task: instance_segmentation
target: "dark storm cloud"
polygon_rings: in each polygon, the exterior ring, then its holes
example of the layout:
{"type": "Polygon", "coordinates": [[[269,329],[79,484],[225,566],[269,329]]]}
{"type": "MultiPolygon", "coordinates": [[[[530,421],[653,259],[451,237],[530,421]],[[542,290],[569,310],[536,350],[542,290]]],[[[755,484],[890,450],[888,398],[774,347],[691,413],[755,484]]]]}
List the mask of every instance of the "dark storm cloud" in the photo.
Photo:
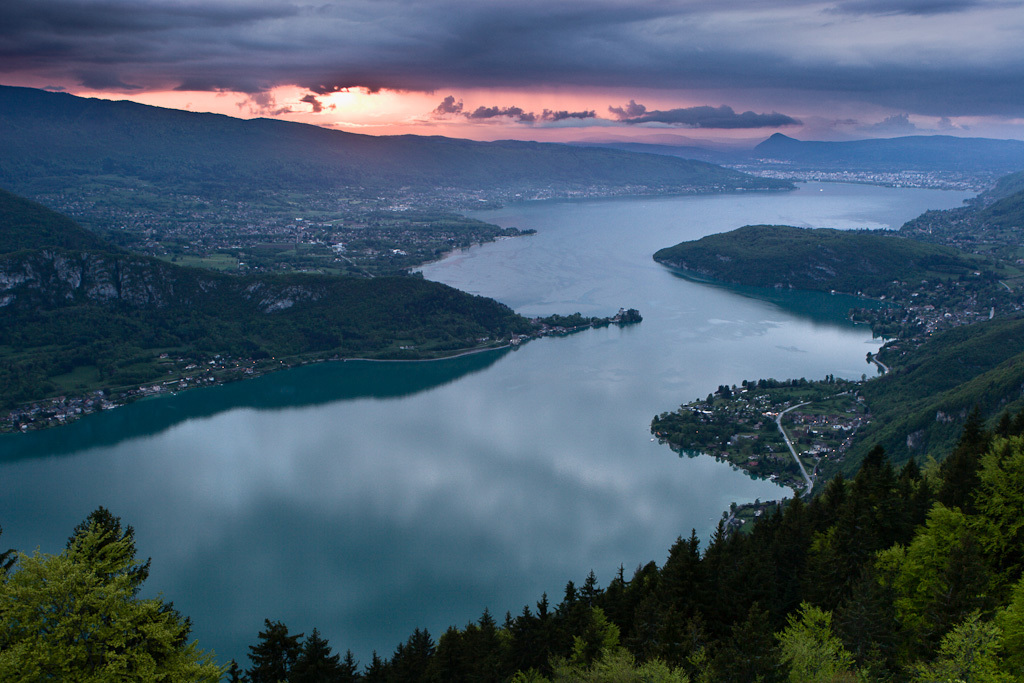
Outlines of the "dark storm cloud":
{"type": "Polygon", "coordinates": [[[544,109],[541,118],[546,121],[556,122],[576,119],[581,120],[596,118],[596,111],[591,110],[572,112],[563,110],[555,111],[544,109]]]}
{"type": "Polygon", "coordinates": [[[894,15],[898,14],[913,15],[928,15],[963,12],[980,7],[987,4],[978,0],[844,0],[836,4],[833,11],[840,13],[876,15],[894,15]]]}
{"type": "Polygon", "coordinates": [[[80,0],[9,0],[0,5],[0,26],[4,27],[4,35],[12,37],[33,35],[44,39],[48,36],[64,36],[76,39],[99,37],[132,37],[147,33],[163,34],[178,30],[192,31],[207,28],[236,28],[242,25],[293,16],[298,13],[298,9],[286,3],[275,5],[268,3],[184,2],[171,3],[148,0],[105,0],[84,2],[80,0]]]}
{"type": "Polygon", "coordinates": [[[86,88],[100,91],[111,90],[128,92],[134,90],[142,90],[141,86],[124,83],[115,74],[100,70],[90,69],[76,71],[75,75],[79,83],[86,88]]]}
{"type": "Polygon", "coordinates": [[[310,104],[314,113],[318,113],[322,112],[324,108],[321,102],[317,99],[315,95],[310,94],[301,98],[300,101],[310,104]]]}
{"type": "Polygon", "coordinates": [[[435,118],[439,118],[448,115],[458,115],[463,113],[463,102],[460,100],[456,101],[454,96],[449,95],[438,105],[432,113],[435,118]]]}
{"type": "Polygon", "coordinates": [[[548,122],[556,122],[576,119],[581,120],[595,118],[597,113],[593,110],[572,112],[565,110],[556,111],[544,109],[540,115],[526,111],[519,107],[481,106],[472,111],[465,111],[463,101],[449,94],[431,113],[431,117],[435,119],[446,119],[454,117],[462,117],[470,121],[484,121],[494,119],[503,119],[521,123],[532,124],[539,121],[548,122]]]}
{"type": "Polygon", "coordinates": [[[646,113],[647,109],[645,105],[639,104],[632,100],[624,107],[613,107],[609,106],[609,112],[619,120],[625,120],[635,118],[641,116],[646,113]]]}
{"type": "Polygon", "coordinates": [[[631,100],[626,108],[609,107],[610,111],[621,121],[630,124],[657,123],[694,128],[731,129],[746,129],[788,126],[801,124],[800,120],[775,112],[768,114],[759,114],[749,111],[738,114],[730,107],[725,105],[717,107],[701,106],[660,111],[656,110],[648,111],[646,107],[631,100]]]}
{"type": "Polygon", "coordinates": [[[525,111],[519,107],[514,106],[508,107],[490,107],[480,106],[472,112],[466,114],[468,119],[473,120],[491,119],[500,117],[509,118],[517,121],[529,123],[536,121],[536,115],[525,111]]]}
{"type": "MultiPolygon", "coordinates": [[[[426,3],[409,0],[205,0],[3,0],[0,4],[0,81],[31,77],[37,82],[115,90],[165,88],[259,92],[280,85],[298,85],[317,96],[349,88],[433,91],[441,89],[566,87],[701,90],[727,95],[753,89],[791,102],[852,101],[878,104],[913,113],[938,115],[993,114],[1019,115],[1024,106],[1023,20],[1017,3],[998,0],[767,0],[763,2],[675,0],[443,0],[426,3]]],[[[623,120],[638,116],[624,111],[623,120]]]]}

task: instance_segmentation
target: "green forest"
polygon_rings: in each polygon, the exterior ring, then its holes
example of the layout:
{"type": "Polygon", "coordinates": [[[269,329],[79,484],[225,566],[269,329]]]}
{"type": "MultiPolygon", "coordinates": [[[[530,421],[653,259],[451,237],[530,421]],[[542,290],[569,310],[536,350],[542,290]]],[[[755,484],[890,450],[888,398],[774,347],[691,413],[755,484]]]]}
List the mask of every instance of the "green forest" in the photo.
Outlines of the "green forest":
{"type": "Polygon", "coordinates": [[[748,226],[659,250],[654,256],[656,261],[720,281],[763,287],[781,286],[789,288],[850,293],[863,293],[870,296],[885,294],[892,281],[949,280],[969,275],[978,270],[990,270],[996,266],[993,261],[948,247],[899,238],[880,231],[847,231],[758,225],[748,226]]]}
{"type": "Polygon", "coordinates": [[[1004,415],[994,430],[986,431],[976,412],[970,417],[952,453],[940,464],[894,466],[880,447],[872,448],[853,477],[836,476],[813,500],[796,499],[755,523],[749,534],[727,533],[722,524],[704,549],[695,534],[677,540],[660,566],[652,561],[599,587],[592,572],[578,584],[569,581],[557,605],[546,596],[499,620],[485,610],[478,620],[434,636],[420,628],[388,653],[358,663],[349,650],[342,656],[316,631],[295,634],[270,615],[249,649],[248,662],[220,662],[189,638],[190,621],[165,600],[138,597],[150,565],[138,559],[132,529],[102,507],[75,529],[64,551],[56,555],[7,551],[0,559],[0,676],[5,680],[189,680],[413,682],[456,681],[571,682],[810,682],[815,681],[1010,682],[1024,680],[1024,461],[1024,412],[1004,415]]]}
{"type": "Polygon", "coordinates": [[[959,327],[932,336],[918,347],[896,343],[886,350],[884,359],[895,367],[891,373],[863,384],[862,393],[876,419],[866,427],[852,450],[850,462],[855,463],[875,444],[881,444],[897,464],[928,453],[948,453],[955,444],[963,421],[975,407],[991,427],[1004,410],[1017,411],[1024,407],[1021,388],[1024,383],[1024,352],[1020,345],[1024,329],[1024,319],[1017,317],[998,318],[959,327]]]}
{"type": "Polygon", "coordinates": [[[112,248],[66,218],[28,200],[0,191],[0,218],[4,226],[0,240],[0,292],[5,322],[0,328],[0,382],[4,387],[0,409],[56,395],[101,391],[108,395],[149,382],[176,380],[188,366],[228,358],[237,366],[261,371],[318,358],[353,357],[415,359],[437,357],[487,345],[534,330],[529,321],[498,302],[415,277],[356,278],[300,274],[231,276],[204,269],[184,267],[112,248]]]}

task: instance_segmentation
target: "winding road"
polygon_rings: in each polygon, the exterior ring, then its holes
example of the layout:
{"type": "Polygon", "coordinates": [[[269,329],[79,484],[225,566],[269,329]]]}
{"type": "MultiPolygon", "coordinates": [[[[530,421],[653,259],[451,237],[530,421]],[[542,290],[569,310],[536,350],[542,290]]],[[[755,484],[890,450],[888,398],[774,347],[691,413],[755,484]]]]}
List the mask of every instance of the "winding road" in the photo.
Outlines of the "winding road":
{"type": "Polygon", "coordinates": [[[811,402],[805,402],[790,407],[780,412],[775,418],[777,426],[784,440],[799,468],[807,484],[805,495],[809,494],[813,486],[813,481],[808,474],[802,462],[798,456],[787,434],[782,426],[781,421],[783,415],[792,410],[809,404],[811,402]]]}

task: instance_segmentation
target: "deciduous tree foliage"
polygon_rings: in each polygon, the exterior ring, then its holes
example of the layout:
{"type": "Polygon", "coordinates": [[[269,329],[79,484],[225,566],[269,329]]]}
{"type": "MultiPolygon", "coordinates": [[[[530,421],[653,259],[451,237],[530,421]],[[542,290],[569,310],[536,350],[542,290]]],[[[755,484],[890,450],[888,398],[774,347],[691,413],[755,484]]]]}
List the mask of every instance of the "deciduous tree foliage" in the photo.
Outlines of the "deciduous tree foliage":
{"type": "Polygon", "coordinates": [[[105,511],[96,511],[85,524],[78,527],[64,551],[57,555],[20,553],[14,569],[3,574],[0,586],[0,681],[29,681],[52,680],[88,682],[129,681],[218,681],[223,670],[193,642],[189,642],[190,622],[161,599],[140,599],[137,592],[149,566],[137,564],[132,529],[121,530],[119,521],[105,511]]]}
{"type": "Polygon", "coordinates": [[[794,683],[826,683],[847,678],[853,680],[854,659],[852,654],[846,650],[841,641],[833,632],[831,614],[805,602],[795,614],[790,615],[787,626],[779,635],[782,660],[789,665],[789,682],[794,683]]]}

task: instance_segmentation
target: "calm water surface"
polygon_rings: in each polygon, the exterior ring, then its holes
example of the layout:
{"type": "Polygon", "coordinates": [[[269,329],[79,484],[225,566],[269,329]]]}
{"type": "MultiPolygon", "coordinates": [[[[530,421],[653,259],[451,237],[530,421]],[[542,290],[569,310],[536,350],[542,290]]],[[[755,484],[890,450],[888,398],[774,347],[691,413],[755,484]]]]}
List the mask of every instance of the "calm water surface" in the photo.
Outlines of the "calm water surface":
{"type": "Polygon", "coordinates": [[[844,322],[850,300],[822,295],[759,292],[697,284],[678,277],[650,260],[655,249],[754,222],[836,227],[896,227],[928,208],[957,207],[964,193],[807,184],[796,193],[530,204],[476,214],[487,221],[539,230],[537,235],[469,249],[423,269],[426,277],[501,300],[524,314],[569,313],[612,315],[620,306],[640,308],[644,323],[531,342],[522,349],[481,354],[435,363],[322,363],[245,382],[137,403],[51,431],[0,438],[0,520],[3,546],[57,553],[73,527],[100,504],[135,526],[140,553],[153,559],[148,591],[161,592],[190,617],[202,646],[243,661],[265,617],[282,620],[295,632],[318,628],[337,650],[352,649],[364,664],[373,648],[386,656],[418,626],[438,635],[450,624],[462,625],[488,608],[499,618],[548,592],[556,603],[567,580],[581,581],[592,568],[604,585],[619,567],[663,560],[674,538],[695,528],[706,539],[729,502],[778,497],[788,493],[707,458],[683,459],[649,439],[650,417],[707,393],[722,383],[767,377],[859,376],[871,372],[864,355],[878,347],[867,329],[844,322]]]}

